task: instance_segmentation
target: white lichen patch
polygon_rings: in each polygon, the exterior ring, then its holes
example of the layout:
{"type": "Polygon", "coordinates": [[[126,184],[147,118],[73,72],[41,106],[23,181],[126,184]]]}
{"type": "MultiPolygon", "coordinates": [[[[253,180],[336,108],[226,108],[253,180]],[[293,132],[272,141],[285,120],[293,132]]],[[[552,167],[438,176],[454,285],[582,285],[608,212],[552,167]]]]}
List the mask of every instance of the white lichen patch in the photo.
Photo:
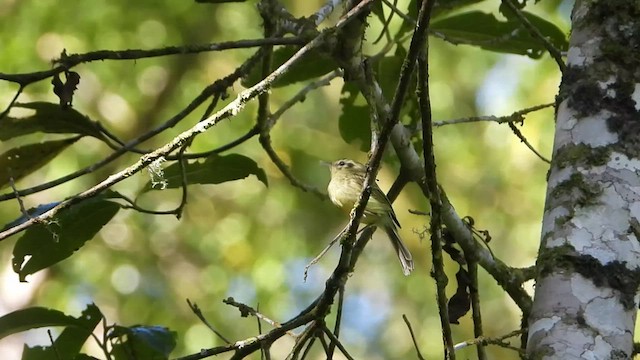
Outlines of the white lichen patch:
{"type": "Polygon", "coordinates": [[[573,46],[568,49],[567,56],[568,62],[570,63],[574,66],[581,66],[585,65],[586,59],[586,58],[579,47],[578,47],[573,46]]]}
{"type": "MultiPolygon", "coordinates": [[[[586,305],[584,312],[584,318],[586,323],[591,327],[599,330],[598,333],[606,335],[621,335],[625,333],[625,329],[633,328],[633,316],[630,316],[624,308],[621,302],[616,301],[617,297],[611,294],[606,297],[599,297],[591,299],[586,305]]],[[[582,290],[576,289],[578,292],[582,290]]]]}
{"type": "Polygon", "coordinates": [[[640,111],[640,83],[636,83],[634,89],[634,91],[631,96],[635,103],[635,107],[636,111],[640,111]]]}
{"type": "Polygon", "coordinates": [[[620,170],[630,170],[636,172],[640,169],[640,159],[629,159],[627,155],[622,153],[616,152],[612,152],[610,156],[610,160],[607,164],[607,166],[613,169],[620,170]]]}
{"type": "Polygon", "coordinates": [[[610,111],[602,110],[596,114],[582,118],[574,127],[571,133],[573,141],[576,144],[583,143],[595,147],[604,146],[618,142],[618,137],[616,133],[610,132],[607,128],[605,119],[609,118],[611,115],[610,111]]]}
{"type": "Polygon", "coordinates": [[[624,200],[615,190],[614,186],[604,187],[602,195],[598,199],[599,205],[577,210],[571,221],[573,228],[570,234],[566,237],[566,241],[582,254],[591,256],[598,259],[600,263],[605,264],[614,261],[626,262],[626,266],[630,269],[634,269],[640,265],[640,246],[637,242],[621,241],[626,238],[629,226],[630,211],[624,200]]]}
{"type": "Polygon", "coordinates": [[[542,331],[546,332],[552,329],[554,325],[562,319],[558,316],[553,316],[549,318],[543,318],[535,321],[529,324],[529,333],[534,334],[537,332],[542,331]]]}

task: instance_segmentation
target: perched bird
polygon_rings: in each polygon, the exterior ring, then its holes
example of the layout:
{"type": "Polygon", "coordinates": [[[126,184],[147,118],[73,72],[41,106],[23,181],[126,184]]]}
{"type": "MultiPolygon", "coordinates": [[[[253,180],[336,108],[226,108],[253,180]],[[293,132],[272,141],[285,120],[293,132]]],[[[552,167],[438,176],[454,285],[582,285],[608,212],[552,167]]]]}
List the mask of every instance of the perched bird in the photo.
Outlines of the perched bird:
{"type": "MultiPolygon", "coordinates": [[[[397,229],[400,225],[394,212],[390,202],[382,190],[374,183],[372,187],[371,194],[365,209],[363,217],[361,222],[370,225],[374,225],[383,229],[387,234],[397,254],[402,266],[404,275],[409,275],[414,268],[412,256],[410,252],[399,236],[397,229]]],[[[366,166],[353,160],[345,159],[334,161],[331,165],[331,178],[328,188],[329,197],[334,204],[345,211],[350,212],[357,201],[362,189],[366,174],[366,166]]]]}

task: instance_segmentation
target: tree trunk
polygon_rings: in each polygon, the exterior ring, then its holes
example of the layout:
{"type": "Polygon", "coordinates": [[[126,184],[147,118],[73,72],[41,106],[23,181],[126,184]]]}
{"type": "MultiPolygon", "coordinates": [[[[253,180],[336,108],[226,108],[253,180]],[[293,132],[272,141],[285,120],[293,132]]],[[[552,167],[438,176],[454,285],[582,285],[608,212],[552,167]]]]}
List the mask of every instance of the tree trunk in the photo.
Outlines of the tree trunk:
{"type": "Polygon", "coordinates": [[[572,31],[567,62],[558,99],[556,130],[552,165],[550,170],[538,262],[537,282],[533,308],[529,320],[528,354],[537,359],[631,359],[638,299],[637,292],[640,278],[640,84],[640,3],[636,0],[595,1],[577,0],[572,15],[572,31]]]}

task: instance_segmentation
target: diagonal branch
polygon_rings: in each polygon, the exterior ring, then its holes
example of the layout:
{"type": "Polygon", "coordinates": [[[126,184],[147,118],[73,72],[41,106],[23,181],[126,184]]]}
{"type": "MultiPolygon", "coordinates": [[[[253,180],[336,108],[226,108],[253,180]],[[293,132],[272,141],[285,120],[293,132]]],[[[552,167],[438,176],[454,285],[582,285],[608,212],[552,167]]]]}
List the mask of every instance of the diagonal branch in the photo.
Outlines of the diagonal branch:
{"type": "Polygon", "coordinates": [[[63,201],[53,208],[37,217],[6,230],[0,233],[0,241],[30,227],[39,222],[53,218],[58,212],[75,204],[97,195],[108,188],[135,174],[156,160],[169,154],[196,136],[216,125],[222,120],[233,117],[252,99],[268,90],[274,82],[288,72],[292,65],[298,62],[311,50],[322,45],[328,36],[334,31],[343,27],[363,11],[374,0],[365,0],[346,14],[333,28],[323,31],[267,77],[250,88],[242,92],[231,102],[219,111],[188,130],[178,135],[171,141],[153,152],[143,156],[136,162],[130,166],[109,177],[93,187],[69,199],[63,201]]]}

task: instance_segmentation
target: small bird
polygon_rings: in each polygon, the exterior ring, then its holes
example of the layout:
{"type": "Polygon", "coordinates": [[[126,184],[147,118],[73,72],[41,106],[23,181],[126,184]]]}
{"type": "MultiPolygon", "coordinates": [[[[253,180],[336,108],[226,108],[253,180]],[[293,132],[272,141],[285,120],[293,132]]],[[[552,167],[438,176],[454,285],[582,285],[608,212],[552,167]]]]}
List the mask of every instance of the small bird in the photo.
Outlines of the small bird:
{"type": "MultiPolygon", "coordinates": [[[[397,229],[400,225],[394,212],[390,202],[382,190],[374,183],[372,187],[371,194],[365,209],[363,217],[361,222],[370,225],[374,225],[383,229],[387,233],[388,237],[397,253],[402,266],[404,275],[409,275],[414,268],[412,256],[410,252],[399,236],[397,229]]],[[[343,210],[347,212],[351,211],[357,201],[362,189],[366,174],[366,166],[353,160],[346,159],[342,159],[331,163],[331,179],[328,186],[329,197],[334,204],[343,210]]]]}

